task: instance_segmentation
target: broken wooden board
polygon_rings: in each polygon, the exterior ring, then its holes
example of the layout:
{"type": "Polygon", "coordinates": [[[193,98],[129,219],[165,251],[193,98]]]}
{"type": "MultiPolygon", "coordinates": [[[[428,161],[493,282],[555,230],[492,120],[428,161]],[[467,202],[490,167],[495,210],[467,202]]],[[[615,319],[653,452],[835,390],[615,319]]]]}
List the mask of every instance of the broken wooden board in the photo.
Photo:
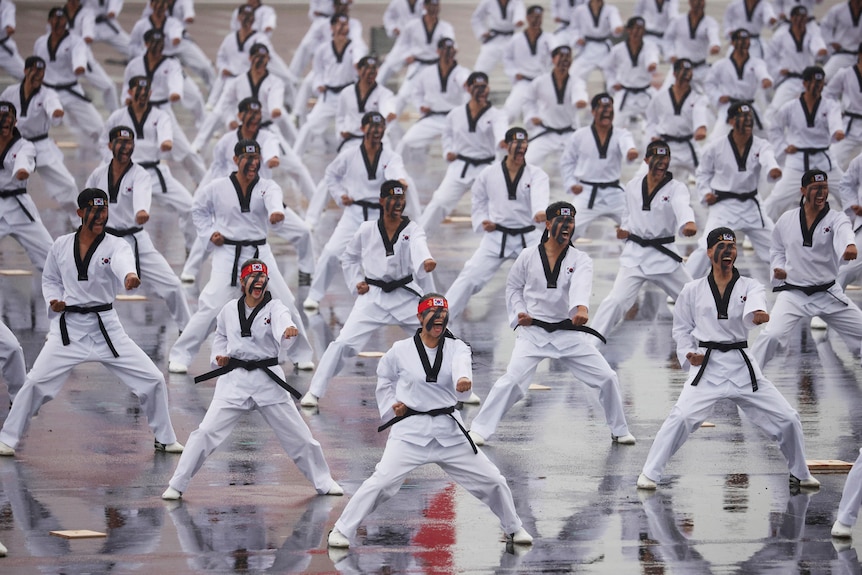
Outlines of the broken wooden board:
{"type": "Polygon", "coordinates": [[[701,428],[713,428],[717,426],[714,423],[705,421],[701,424],[701,428]]]}
{"type": "Polygon", "coordinates": [[[813,460],[806,460],[806,463],[810,471],[820,473],[844,473],[849,472],[853,465],[852,463],[840,460],[823,460],[815,459],[813,460]]]}
{"type": "Polygon", "coordinates": [[[529,390],[536,391],[545,391],[553,389],[549,386],[538,384],[532,383],[528,388],[529,390]]]}
{"type": "Polygon", "coordinates": [[[137,294],[118,294],[115,299],[119,301],[147,301],[148,298],[146,296],[137,294]]]}
{"type": "Polygon", "coordinates": [[[33,272],[31,270],[17,269],[0,269],[0,275],[7,276],[26,276],[33,275],[33,272]]]}
{"type": "Polygon", "coordinates": [[[449,216],[443,220],[443,223],[471,223],[471,216],[449,216]]]}
{"type": "Polygon", "coordinates": [[[358,353],[358,357],[369,358],[382,358],[385,354],[384,352],[374,351],[364,351],[358,353]]]}
{"type": "Polygon", "coordinates": [[[98,538],[106,537],[106,533],[83,529],[81,530],[63,530],[49,531],[50,535],[57,536],[66,539],[75,539],[98,538]]]}

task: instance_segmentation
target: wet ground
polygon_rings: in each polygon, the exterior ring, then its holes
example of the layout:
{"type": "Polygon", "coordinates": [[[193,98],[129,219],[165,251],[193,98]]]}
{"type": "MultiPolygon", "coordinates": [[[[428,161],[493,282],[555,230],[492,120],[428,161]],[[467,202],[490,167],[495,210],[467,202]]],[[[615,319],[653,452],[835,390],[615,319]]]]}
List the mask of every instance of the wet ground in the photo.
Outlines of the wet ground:
{"type": "MultiPolygon", "coordinates": [[[[0,539],[10,550],[0,562],[0,574],[153,573],[545,573],[823,573],[861,573],[855,547],[834,545],[829,534],[846,475],[823,473],[819,492],[793,493],[788,487],[787,468],[778,448],[727,402],[718,404],[710,420],[716,426],[699,430],[672,460],[657,493],[641,494],[633,487],[655,433],[674,402],[685,379],[676,362],[671,334],[671,313],[662,294],[649,290],[611,337],[605,352],[620,375],[628,419],[638,442],[633,448],[612,444],[595,396],[557,363],[543,363],[534,381],[551,389],[532,392],[510,411],[484,450],[507,477],[526,528],[537,538],[531,550],[507,549],[492,513],[435,467],[413,473],[399,493],[364,522],[356,544],[349,552],[327,553],[324,539],[349,497],[372,472],[384,448],[374,398],[376,358],[350,360],[317,410],[302,412],[348,497],[318,497],[280,448],[258,413],[245,417],[225,444],[209,458],[179,503],[159,499],[179,457],[152,452],[152,438],[135,397],[98,364],[77,367],[58,399],[44,406],[14,458],[0,460],[0,539]],[[89,529],[106,533],[106,538],[67,541],[48,534],[55,529],[89,529]]],[[[859,361],[840,340],[804,328],[787,354],[773,361],[765,371],[801,415],[809,458],[854,461],[862,439],[862,394],[859,361]]],[[[452,328],[474,348],[475,390],[483,398],[504,370],[515,338],[507,326],[504,299],[505,265],[452,328]]],[[[48,329],[35,275],[0,275],[0,310],[20,339],[31,365],[48,329]]],[[[116,304],[128,332],[166,372],[168,349],[178,335],[162,301],[153,298],[116,304]]],[[[182,442],[198,426],[212,396],[213,382],[195,385],[191,377],[209,369],[206,345],[186,376],[168,375],[173,423],[182,442]]],[[[467,223],[453,221],[431,235],[431,249],[439,264],[436,280],[439,288],[448,288],[477,242],[467,223]]],[[[608,221],[594,225],[579,246],[595,259],[594,309],[612,286],[620,246],[608,221]]],[[[307,318],[318,354],[340,329],[352,303],[343,284],[336,282],[317,314],[307,318]]],[[[148,229],[177,272],[185,255],[174,217],[156,203],[148,229]]],[[[198,20],[191,31],[211,56],[226,31],[227,7],[198,3],[198,20]]],[[[406,159],[425,203],[444,170],[438,148],[406,159]]],[[[19,2],[19,46],[29,46],[40,29],[48,4],[19,2]]],[[[456,24],[464,62],[471,65],[476,48],[468,29],[469,6],[446,6],[442,15],[456,24]]],[[[53,234],[68,232],[67,218],[45,199],[38,175],[30,187],[53,234]]],[[[66,148],[67,162],[81,183],[98,159],[90,146],[66,148]]],[[[0,243],[0,270],[31,269],[23,251],[8,237],[0,243]]],[[[289,38],[305,29],[305,6],[279,7],[279,27],[289,38]]],[[[273,240],[282,270],[300,300],[293,247],[273,240]]],[[[377,333],[366,349],[382,352],[404,332],[395,327],[377,333]]],[[[764,280],[766,272],[750,251],[740,253],[741,271],[764,280]]],[[[367,24],[379,21],[382,5],[360,6],[355,10],[367,24]]],[[[323,243],[339,214],[328,209],[315,237],[323,243]]],[[[141,5],[129,2],[122,20],[128,30],[141,5]]],[[[295,373],[289,382],[304,392],[311,374],[295,373]]],[[[307,155],[317,177],[326,165],[322,155],[307,155]]],[[[7,414],[5,389],[0,386],[0,421],[7,414]]],[[[555,194],[560,195],[559,176],[549,162],[555,194]]],[[[63,143],[74,142],[67,129],[54,134],[63,143]]],[[[470,203],[463,201],[456,213],[467,216],[470,203]]],[[[468,422],[478,408],[466,407],[463,415],[468,422]]],[[[716,2],[709,11],[720,16],[724,4],[716,2]]],[[[123,70],[108,62],[109,72],[119,77],[123,70]]],[[[199,286],[191,286],[188,295],[194,302],[199,286]]],[[[299,196],[286,184],[287,198],[299,196]]]]}

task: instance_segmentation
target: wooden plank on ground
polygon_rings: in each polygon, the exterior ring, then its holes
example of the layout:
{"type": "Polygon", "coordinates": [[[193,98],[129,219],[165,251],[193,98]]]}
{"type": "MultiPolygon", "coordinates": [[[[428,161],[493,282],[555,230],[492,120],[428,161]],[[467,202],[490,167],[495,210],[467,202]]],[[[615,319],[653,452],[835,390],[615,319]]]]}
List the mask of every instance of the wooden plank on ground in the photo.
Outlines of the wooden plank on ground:
{"type": "Polygon", "coordinates": [[[83,529],[81,530],[58,530],[48,532],[52,535],[67,539],[101,538],[106,537],[106,533],[83,529]]]}
{"type": "Polygon", "coordinates": [[[852,463],[847,461],[827,459],[825,460],[813,459],[815,460],[806,460],[806,463],[810,471],[821,473],[840,473],[849,472],[853,465],[852,463]]]}

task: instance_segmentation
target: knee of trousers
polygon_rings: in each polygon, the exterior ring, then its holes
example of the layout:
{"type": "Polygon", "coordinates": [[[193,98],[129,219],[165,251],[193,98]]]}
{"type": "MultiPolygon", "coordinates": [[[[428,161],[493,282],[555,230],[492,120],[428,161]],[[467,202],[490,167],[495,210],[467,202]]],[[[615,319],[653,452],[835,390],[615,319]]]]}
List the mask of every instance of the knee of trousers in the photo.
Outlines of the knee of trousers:
{"type": "Polygon", "coordinates": [[[671,410],[662,427],[667,427],[671,429],[677,428],[682,428],[686,429],[688,433],[692,433],[700,427],[701,421],[700,419],[684,412],[677,404],[671,410]]]}

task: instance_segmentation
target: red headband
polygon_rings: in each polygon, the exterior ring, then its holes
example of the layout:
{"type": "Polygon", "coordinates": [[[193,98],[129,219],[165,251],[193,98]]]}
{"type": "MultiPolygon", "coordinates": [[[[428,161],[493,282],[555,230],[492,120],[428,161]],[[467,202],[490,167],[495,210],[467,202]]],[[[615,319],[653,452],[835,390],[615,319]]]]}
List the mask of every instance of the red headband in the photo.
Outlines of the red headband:
{"type": "Polygon", "coordinates": [[[241,273],[240,281],[244,281],[246,277],[253,273],[263,273],[264,275],[268,275],[268,271],[267,267],[264,263],[260,262],[254,262],[256,263],[251,263],[242,268],[241,273]]]}
{"type": "Polygon", "coordinates": [[[421,314],[430,308],[435,307],[441,307],[447,310],[448,306],[448,303],[446,299],[442,297],[431,297],[421,300],[418,306],[418,313],[421,314]]]}

